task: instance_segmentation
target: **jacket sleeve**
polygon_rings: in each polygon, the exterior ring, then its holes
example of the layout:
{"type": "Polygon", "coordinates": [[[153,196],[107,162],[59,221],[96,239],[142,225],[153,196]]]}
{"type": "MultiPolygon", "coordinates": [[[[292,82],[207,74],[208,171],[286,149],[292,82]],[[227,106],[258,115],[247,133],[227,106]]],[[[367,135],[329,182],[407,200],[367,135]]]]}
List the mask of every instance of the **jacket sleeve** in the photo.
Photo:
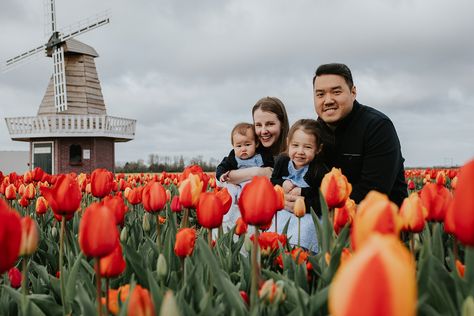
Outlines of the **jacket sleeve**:
{"type": "Polygon", "coordinates": [[[234,150],[232,150],[227,157],[224,157],[220,164],[217,166],[216,171],[216,178],[219,182],[220,177],[225,173],[228,171],[237,169],[237,163],[236,163],[234,150]]]}
{"type": "Polygon", "coordinates": [[[283,176],[287,176],[288,174],[288,160],[289,160],[288,156],[284,155],[280,155],[276,157],[273,172],[272,171],[271,181],[273,185],[282,185],[284,181],[283,176]]]}
{"type": "Polygon", "coordinates": [[[397,174],[403,161],[401,154],[400,143],[393,123],[387,118],[375,121],[368,126],[364,141],[364,154],[362,162],[362,166],[360,179],[358,183],[353,183],[353,190],[350,197],[358,203],[366,196],[369,191],[375,190],[389,195],[396,180],[397,174]]]}
{"type": "Polygon", "coordinates": [[[305,179],[310,187],[302,188],[301,193],[305,200],[306,212],[310,214],[310,208],[311,206],[319,218],[321,215],[321,210],[319,194],[319,187],[320,189],[322,179],[328,171],[327,166],[318,159],[314,163],[308,171],[308,175],[305,179]]]}

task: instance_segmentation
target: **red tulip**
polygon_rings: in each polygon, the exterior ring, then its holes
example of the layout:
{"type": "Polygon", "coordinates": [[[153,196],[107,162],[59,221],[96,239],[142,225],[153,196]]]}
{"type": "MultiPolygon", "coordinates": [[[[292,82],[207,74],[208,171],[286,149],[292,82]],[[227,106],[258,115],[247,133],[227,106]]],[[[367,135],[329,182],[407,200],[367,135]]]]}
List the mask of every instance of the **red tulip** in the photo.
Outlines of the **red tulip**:
{"type": "Polygon", "coordinates": [[[73,215],[80,206],[82,195],[78,184],[71,175],[61,174],[58,178],[53,188],[43,187],[40,188],[41,194],[45,197],[54,213],[61,216],[73,215]]]}
{"type": "Polygon", "coordinates": [[[227,214],[230,209],[232,205],[232,198],[229,193],[227,188],[223,188],[216,193],[217,197],[221,200],[223,207],[223,213],[224,215],[227,214]]]}
{"type": "Polygon", "coordinates": [[[22,275],[18,268],[14,267],[8,271],[8,279],[9,277],[11,287],[16,289],[20,288],[22,279],[22,275]]]}
{"type": "Polygon", "coordinates": [[[114,178],[112,172],[102,168],[100,169],[96,169],[92,172],[91,177],[91,191],[92,195],[98,198],[101,198],[107,195],[112,191],[114,178]]]}
{"type": "Polygon", "coordinates": [[[198,175],[190,174],[187,179],[183,180],[179,188],[179,196],[180,202],[183,207],[189,208],[197,206],[200,194],[202,191],[203,184],[198,175]]]}
{"type": "Polygon", "coordinates": [[[223,217],[223,207],[221,199],[213,192],[204,192],[206,193],[201,193],[198,205],[196,211],[198,223],[202,226],[209,229],[215,228],[219,227],[222,223],[223,217]]]}
{"type": "Polygon", "coordinates": [[[450,192],[446,187],[432,183],[428,183],[421,189],[420,196],[423,204],[426,208],[428,212],[427,220],[439,221],[440,222],[444,221],[445,215],[450,202],[451,202],[452,196],[450,192]]]}
{"type": "Polygon", "coordinates": [[[153,213],[161,211],[165,207],[167,202],[167,198],[166,191],[163,186],[159,183],[154,181],[150,181],[144,188],[142,192],[142,201],[144,208],[147,212],[153,213]]]}
{"type": "Polygon", "coordinates": [[[196,237],[196,231],[192,228],[184,228],[180,230],[179,230],[176,236],[174,251],[177,256],[183,258],[192,254],[194,249],[196,237]]]}
{"type": "Polygon", "coordinates": [[[415,184],[413,180],[409,180],[408,183],[408,189],[410,190],[414,190],[415,188],[415,184]]]}
{"type": "Polygon", "coordinates": [[[275,184],[274,189],[277,194],[277,207],[276,205],[277,211],[284,209],[285,205],[285,195],[284,190],[281,185],[276,185],[275,184]]]}
{"type": "Polygon", "coordinates": [[[114,249],[118,241],[118,233],[115,222],[115,217],[112,211],[98,203],[92,203],[85,211],[81,220],[79,228],[79,243],[82,250],[86,256],[99,258],[109,255],[114,249]]]}
{"type": "Polygon", "coordinates": [[[178,195],[174,195],[176,196],[173,196],[170,207],[172,212],[181,212],[182,210],[182,206],[179,200],[179,196],[178,195]]]}
{"type": "Polygon", "coordinates": [[[136,205],[141,203],[142,199],[142,188],[144,187],[135,187],[137,188],[130,189],[130,190],[126,196],[129,203],[133,205],[136,205]]]}
{"type": "Polygon", "coordinates": [[[320,189],[322,194],[324,197],[329,208],[334,208],[339,207],[343,207],[352,190],[352,187],[345,176],[342,173],[340,169],[332,167],[332,170],[325,175],[322,180],[320,189]]]}
{"type": "Polygon", "coordinates": [[[36,201],[36,213],[39,215],[45,214],[47,211],[49,207],[47,200],[42,196],[40,196],[36,201]]]}
{"type": "Polygon", "coordinates": [[[268,178],[263,176],[255,176],[250,183],[245,186],[242,191],[238,203],[243,220],[248,224],[257,226],[266,225],[271,222],[280,202],[279,202],[277,194],[272,184],[268,178]]]}
{"type": "Polygon", "coordinates": [[[102,204],[110,209],[115,215],[115,221],[117,225],[123,225],[125,213],[127,212],[128,208],[125,204],[125,203],[122,197],[117,195],[113,196],[108,195],[110,196],[106,196],[102,201],[102,204]]]}
{"type": "MultiPolygon", "coordinates": [[[[258,240],[261,249],[262,255],[268,255],[275,251],[279,249],[279,243],[283,247],[287,244],[287,239],[285,235],[281,235],[274,232],[264,232],[259,235],[258,240]]],[[[253,242],[254,238],[254,235],[253,234],[250,238],[253,242]]]]}
{"type": "Polygon", "coordinates": [[[459,170],[458,181],[453,204],[453,211],[455,236],[465,245],[474,246],[474,194],[474,160],[472,160],[466,164],[459,170]]]}
{"type": "Polygon", "coordinates": [[[10,269],[15,262],[18,256],[21,242],[22,230],[20,218],[17,212],[11,209],[3,199],[0,199],[0,247],[1,251],[0,262],[0,274],[10,269]]]}
{"type": "Polygon", "coordinates": [[[417,297],[416,266],[413,258],[405,246],[393,235],[387,235],[373,234],[362,247],[353,254],[352,258],[339,267],[330,285],[328,302],[330,314],[334,316],[343,316],[347,315],[356,316],[360,315],[367,316],[377,315],[392,316],[414,316],[416,313],[417,297]]]}
{"type": "Polygon", "coordinates": [[[417,233],[421,232],[423,230],[428,213],[417,193],[410,193],[409,197],[405,198],[401,206],[399,213],[403,223],[403,230],[412,232],[417,233]]]}
{"type": "Polygon", "coordinates": [[[128,315],[141,316],[155,316],[155,310],[153,302],[150,294],[148,290],[143,288],[137,284],[133,289],[128,305],[128,315]]]}
{"type": "Polygon", "coordinates": [[[246,233],[248,229],[248,225],[245,223],[241,217],[239,217],[236,222],[235,233],[235,234],[239,236],[246,233]]]}
{"type": "Polygon", "coordinates": [[[122,250],[120,242],[117,242],[115,249],[108,255],[100,259],[100,275],[103,277],[110,278],[119,276],[126,268],[126,263],[123,257],[122,250]]]}
{"type": "Polygon", "coordinates": [[[356,211],[356,206],[355,201],[349,198],[346,202],[344,206],[340,208],[335,208],[334,215],[334,223],[333,223],[335,234],[339,234],[340,230],[348,223],[352,224],[356,211]]]}
{"type": "Polygon", "coordinates": [[[11,200],[16,199],[17,192],[16,188],[14,184],[10,184],[6,187],[5,192],[5,197],[7,200],[11,200]]]}

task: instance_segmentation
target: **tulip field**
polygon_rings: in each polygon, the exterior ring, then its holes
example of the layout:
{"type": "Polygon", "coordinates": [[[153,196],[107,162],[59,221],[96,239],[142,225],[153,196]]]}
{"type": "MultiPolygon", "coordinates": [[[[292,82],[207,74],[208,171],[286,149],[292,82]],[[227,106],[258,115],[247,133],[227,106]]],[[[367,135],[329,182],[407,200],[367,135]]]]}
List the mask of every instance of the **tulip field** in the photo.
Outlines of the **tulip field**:
{"type": "Polygon", "coordinates": [[[297,203],[294,210],[297,217],[311,211],[318,238],[317,252],[298,247],[298,236],[286,236],[288,223],[281,223],[283,235],[269,228],[275,214],[284,207],[284,191],[264,177],[256,177],[246,186],[235,205],[226,189],[217,188],[215,175],[205,173],[197,166],[189,166],[180,173],[140,174],[115,174],[100,168],[89,174],[70,174],[50,175],[37,168],[24,174],[0,174],[0,315],[404,315],[474,315],[474,160],[458,169],[411,169],[404,171],[410,194],[400,207],[389,201],[386,195],[372,191],[358,204],[349,198],[352,186],[337,168],[324,177],[320,190],[322,215],[319,219],[313,211],[304,209],[304,203],[297,203]],[[228,211],[240,213],[240,218],[228,228],[222,225],[228,211]]]}

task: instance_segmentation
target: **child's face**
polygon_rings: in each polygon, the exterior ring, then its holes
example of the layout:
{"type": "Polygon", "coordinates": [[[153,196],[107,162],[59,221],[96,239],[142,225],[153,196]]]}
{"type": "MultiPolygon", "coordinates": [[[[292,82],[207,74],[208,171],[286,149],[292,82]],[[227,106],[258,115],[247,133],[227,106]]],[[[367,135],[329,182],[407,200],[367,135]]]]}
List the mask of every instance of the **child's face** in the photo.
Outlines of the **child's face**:
{"type": "Polygon", "coordinates": [[[255,155],[256,147],[256,143],[253,132],[249,129],[248,129],[245,136],[237,132],[234,133],[233,138],[233,145],[235,156],[241,159],[247,159],[252,157],[255,155]]]}
{"type": "Polygon", "coordinates": [[[309,164],[314,158],[318,149],[317,148],[315,136],[311,134],[305,133],[303,130],[299,129],[294,132],[292,139],[289,142],[288,150],[290,159],[292,160],[297,170],[309,164]]]}

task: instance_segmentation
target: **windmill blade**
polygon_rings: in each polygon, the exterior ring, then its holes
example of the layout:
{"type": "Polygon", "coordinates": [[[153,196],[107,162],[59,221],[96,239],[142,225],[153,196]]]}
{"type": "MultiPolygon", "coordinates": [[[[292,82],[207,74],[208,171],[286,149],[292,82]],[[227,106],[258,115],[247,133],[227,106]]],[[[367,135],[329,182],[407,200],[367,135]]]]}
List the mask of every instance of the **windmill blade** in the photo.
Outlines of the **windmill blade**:
{"type": "Polygon", "coordinates": [[[32,56],[41,52],[45,55],[46,46],[48,45],[44,44],[42,45],[37,47],[9,59],[4,62],[2,62],[2,72],[5,72],[22,63],[32,56]]]}
{"type": "Polygon", "coordinates": [[[45,0],[43,1],[44,9],[44,34],[46,38],[49,38],[51,35],[52,32],[53,34],[56,30],[56,13],[55,4],[54,0],[45,0]]]}
{"type": "Polygon", "coordinates": [[[110,23],[110,10],[102,12],[98,14],[70,25],[59,32],[66,35],[60,35],[60,40],[65,41],[69,39],[104,25],[110,23]]]}
{"type": "Polygon", "coordinates": [[[62,46],[55,47],[52,55],[54,64],[53,76],[54,90],[54,99],[55,107],[57,112],[62,112],[67,110],[67,97],[66,82],[65,69],[64,50],[62,46]]]}

